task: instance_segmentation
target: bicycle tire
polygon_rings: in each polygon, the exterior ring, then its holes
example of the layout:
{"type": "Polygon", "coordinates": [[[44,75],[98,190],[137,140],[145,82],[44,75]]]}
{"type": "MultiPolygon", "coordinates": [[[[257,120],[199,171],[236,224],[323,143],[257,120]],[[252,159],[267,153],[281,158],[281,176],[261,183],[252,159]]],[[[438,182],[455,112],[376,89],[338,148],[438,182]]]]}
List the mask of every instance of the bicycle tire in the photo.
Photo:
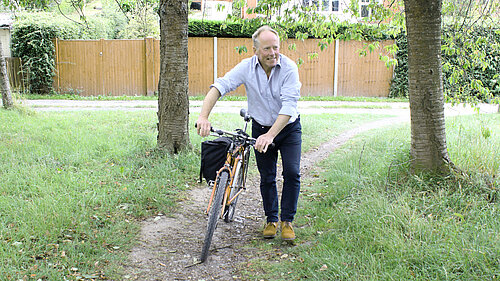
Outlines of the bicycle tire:
{"type": "MultiPolygon", "coordinates": [[[[227,206],[225,211],[224,220],[227,224],[228,223],[232,222],[234,217],[236,206],[239,196],[238,196],[227,206]]],[[[232,198],[241,188],[234,187],[236,188],[232,188],[230,194],[230,198],[232,198]]]]}
{"type": "Polygon", "coordinates": [[[215,195],[209,212],[209,216],[207,225],[207,229],[205,235],[204,242],[200,258],[201,263],[205,262],[208,256],[214,232],[216,228],[222,207],[222,202],[228,181],[229,175],[228,171],[222,171],[219,176],[217,183],[215,195]]]}
{"type": "MultiPolygon", "coordinates": [[[[238,193],[243,187],[246,180],[246,177],[248,169],[248,164],[250,153],[249,151],[245,151],[244,156],[243,166],[239,169],[238,175],[236,176],[234,180],[236,180],[236,187],[232,188],[230,194],[230,198],[234,197],[234,195],[238,193]]],[[[236,206],[239,196],[233,200],[230,205],[226,207],[224,218],[225,223],[229,223],[233,221],[236,208],[236,206]]]]}

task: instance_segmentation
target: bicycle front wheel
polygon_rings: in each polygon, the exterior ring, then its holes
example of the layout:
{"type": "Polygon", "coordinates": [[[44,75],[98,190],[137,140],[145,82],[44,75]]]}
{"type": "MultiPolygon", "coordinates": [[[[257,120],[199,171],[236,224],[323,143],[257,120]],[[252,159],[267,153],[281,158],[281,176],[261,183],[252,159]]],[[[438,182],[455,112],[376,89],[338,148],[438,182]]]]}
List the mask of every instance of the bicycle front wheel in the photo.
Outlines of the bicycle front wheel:
{"type": "Polygon", "coordinates": [[[200,259],[202,263],[207,259],[214,232],[216,228],[218,220],[220,216],[222,206],[222,202],[226,188],[228,183],[229,173],[226,171],[222,171],[216,184],[216,188],[215,195],[211,207],[209,211],[209,215],[206,233],[200,259]]]}
{"type": "Polygon", "coordinates": [[[244,161],[239,164],[240,165],[237,170],[235,180],[234,178],[235,183],[231,190],[229,198],[234,198],[231,203],[226,208],[224,216],[224,221],[228,223],[233,221],[236,208],[236,205],[238,201],[239,195],[235,198],[236,194],[245,186],[246,177],[248,169],[248,163],[250,152],[247,150],[245,150],[244,157],[244,161]]]}

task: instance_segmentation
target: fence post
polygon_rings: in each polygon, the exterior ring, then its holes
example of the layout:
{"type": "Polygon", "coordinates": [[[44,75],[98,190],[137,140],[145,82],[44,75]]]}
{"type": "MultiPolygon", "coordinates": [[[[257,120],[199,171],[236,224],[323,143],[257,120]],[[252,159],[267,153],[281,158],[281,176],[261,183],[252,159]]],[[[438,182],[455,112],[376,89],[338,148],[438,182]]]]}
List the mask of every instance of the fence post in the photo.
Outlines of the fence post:
{"type": "Polygon", "coordinates": [[[334,97],[337,97],[338,95],[338,74],[339,56],[339,39],[336,39],[335,42],[335,50],[334,57],[335,55],[334,62],[334,86],[334,97]]]}
{"type": "Polygon", "coordinates": [[[218,67],[218,52],[217,41],[217,37],[214,37],[213,40],[214,40],[213,49],[214,60],[213,65],[214,69],[213,67],[214,72],[213,81],[212,83],[216,83],[215,82],[218,77],[217,71],[218,67]]]}
{"type": "Polygon", "coordinates": [[[56,82],[56,87],[55,91],[58,93],[60,93],[60,84],[59,65],[59,61],[60,57],[59,52],[59,41],[57,37],[54,39],[55,55],[55,64],[56,82]]]}
{"type": "Polygon", "coordinates": [[[145,68],[146,90],[146,96],[153,96],[155,91],[155,57],[154,42],[154,38],[150,37],[146,37],[145,40],[145,68]]]}
{"type": "Polygon", "coordinates": [[[99,52],[98,57],[99,55],[97,71],[97,76],[99,80],[100,85],[99,86],[101,87],[96,88],[100,90],[100,95],[108,95],[105,91],[105,86],[107,86],[107,82],[105,79],[105,75],[104,66],[105,68],[104,61],[104,56],[107,56],[107,51],[109,50],[104,50],[105,46],[105,39],[101,38],[99,41],[99,49],[98,47],[99,52]]]}

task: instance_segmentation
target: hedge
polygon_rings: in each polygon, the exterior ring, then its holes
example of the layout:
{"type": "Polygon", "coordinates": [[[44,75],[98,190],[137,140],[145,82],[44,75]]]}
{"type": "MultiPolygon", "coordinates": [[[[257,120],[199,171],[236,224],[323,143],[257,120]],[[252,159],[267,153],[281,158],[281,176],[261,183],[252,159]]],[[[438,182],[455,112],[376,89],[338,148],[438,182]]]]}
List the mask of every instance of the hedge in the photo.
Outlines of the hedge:
{"type": "MultiPolygon", "coordinates": [[[[499,81],[500,65],[500,29],[492,27],[484,27],[478,26],[471,29],[462,31],[454,34],[454,30],[450,27],[444,27],[442,35],[442,46],[443,84],[445,97],[448,102],[461,102],[465,101],[473,103],[480,102],[488,102],[494,98],[500,98],[500,85],[499,81]]],[[[390,93],[389,97],[408,97],[408,88],[407,43],[406,34],[402,33],[395,39],[398,47],[397,58],[398,64],[395,70],[394,77],[391,82],[390,93]]]]}

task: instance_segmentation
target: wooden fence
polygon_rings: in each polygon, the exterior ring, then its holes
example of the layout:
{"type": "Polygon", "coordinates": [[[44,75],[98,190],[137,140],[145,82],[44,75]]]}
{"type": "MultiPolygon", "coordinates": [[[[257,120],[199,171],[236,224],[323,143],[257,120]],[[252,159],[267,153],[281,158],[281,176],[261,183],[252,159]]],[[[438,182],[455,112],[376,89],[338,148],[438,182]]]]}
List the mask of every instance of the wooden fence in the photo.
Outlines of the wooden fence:
{"type": "Polygon", "coordinates": [[[12,90],[24,91],[24,82],[25,80],[23,74],[22,68],[21,59],[17,57],[5,57],[7,73],[9,79],[9,83],[12,90]]]}
{"type": "MultiPolygon", "coordinates": [[[[54,87],[59,93],[74,92],[84,96],[99,95],[153,95],[157,90],[160,66],[159,41],[152,38],[141,40],[55,40],[56,52],[56,76],[54,80],[54,87]]],[[[299,67],[299,73],[302,84],[301,96],[364,96],[387,97],[393,70],[385,67],[384,63],[379,60],[379,51],[361,58],[356,51],[363,47],[363,42],[355,41],[346,42],[338,41],[323,51],[319,51],[318,44],[319,40],[311,39],[303,41],[291,39],[282,42],[281,53],[296,61],[300,58],[305,62],[299,67]],[[290,44],[295,44],[297,50],[289,50],[290,44]],[[318,56],[311,59],[310,55],[317,52],[318,56]]],[[[251,39],[239,38],[212,38],[190,37],[188,55],[189,95],[204,95],[216,77],[222,76],[243,59],[253,55],[251,39]],[[234,49],[244,45],[248,51],[240,54],[234,49]]],[[[245,95],[245,90],[242,86],[235,91],[235,95],[245,95]]]]}

